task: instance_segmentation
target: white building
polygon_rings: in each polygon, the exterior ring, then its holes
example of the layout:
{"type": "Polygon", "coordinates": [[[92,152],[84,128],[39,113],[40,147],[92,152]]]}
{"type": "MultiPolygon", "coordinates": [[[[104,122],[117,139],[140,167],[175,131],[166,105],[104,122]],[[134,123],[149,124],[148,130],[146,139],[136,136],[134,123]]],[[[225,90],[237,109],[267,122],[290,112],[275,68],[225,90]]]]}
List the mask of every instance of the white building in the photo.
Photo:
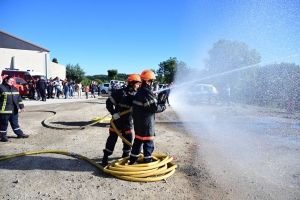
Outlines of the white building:
{"type": "Polygon", "coordinates": [[[42,72],[45,76],[49,78],[51,77],[55,78],[57,76],[62,79],[66,79],[66,67],[62,65],[57,64],[50,61],[50,50],[47,49],[34,44],[12,35],[7,33],[0,30],[0,75],[1,71],[7,68],[14,69],[18,69],[22,71],[33,71],[42,72]]]}

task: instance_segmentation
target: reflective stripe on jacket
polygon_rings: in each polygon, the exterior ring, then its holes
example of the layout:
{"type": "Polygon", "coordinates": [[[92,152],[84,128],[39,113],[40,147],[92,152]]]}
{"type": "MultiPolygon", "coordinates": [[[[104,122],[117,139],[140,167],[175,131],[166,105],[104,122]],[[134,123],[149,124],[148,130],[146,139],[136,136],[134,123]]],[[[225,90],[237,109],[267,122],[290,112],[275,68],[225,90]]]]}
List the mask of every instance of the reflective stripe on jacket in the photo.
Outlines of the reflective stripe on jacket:
{"type": "Polygon", "coordinates": [[[10,86],[6,84],[1,84],[0,87],[0,114],[11,114],[15,106],[18,110],[25,108],[24,107],[24,103],[23,105],[22,99],[19,93],[17,88],[13,86],[10,86]]]}
{"type": "MultiPolygon", "coordinates": [[[[116,113],[121,112],[128,110],[132,107],[134,97],[136,93],[136,91],[130,91],[128,87],[125,88],[117,90],[113,93],[109,97],[106,102],[106,107],[107,109],[111,114],[112,115],[116,113]]],[[[132,120],[132,115],[131,113],[127,113],[127,114],[121,116],[121,119],[126,120],[132,120]]]]}
{"type": "Polygon", "coordinates": [[[154,137],[150,137],[154,135],[155,113],[163,112],[166,108],[165,104],[158,104],[157,100],[155,96],[148,85],[147,84],[143,82],[141,87],[138,91],[134,98],[133,105],[133,115],[134,125],[135,137],[142,140],[153,140],[154,137]]]}

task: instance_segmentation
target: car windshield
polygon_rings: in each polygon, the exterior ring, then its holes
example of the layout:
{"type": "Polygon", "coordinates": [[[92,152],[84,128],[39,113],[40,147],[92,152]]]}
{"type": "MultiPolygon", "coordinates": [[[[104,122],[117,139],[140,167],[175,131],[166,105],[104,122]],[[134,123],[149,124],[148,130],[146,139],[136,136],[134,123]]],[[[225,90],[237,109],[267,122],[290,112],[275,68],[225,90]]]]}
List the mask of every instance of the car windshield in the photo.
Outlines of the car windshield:
{"type": "Polygon", "coordinates": [[[203,91],[210,91],[211,89],[211,88],[207,86],[203,86],[203,91]]]}
{"type": "Polygon", "coordinates": [[[15,82],[16,80],[16,84],[23,84],[21,85],[27,84],[24,80],[20,78],[16,78],[15,82]]]}
{"type": "Polygon", "coordinates": [[[45,76],[41,75],[33,75],[32,78],[33,76],[34,80],[40,79],[41,76],[43,78],[41,79],[47,80],[45,76]]]}
{"type": "Polygon", "coordinates": [[[32,76],[30,75],[25,75],[25,78],[28,83],[30,80],[32,80],[32,76]]]}

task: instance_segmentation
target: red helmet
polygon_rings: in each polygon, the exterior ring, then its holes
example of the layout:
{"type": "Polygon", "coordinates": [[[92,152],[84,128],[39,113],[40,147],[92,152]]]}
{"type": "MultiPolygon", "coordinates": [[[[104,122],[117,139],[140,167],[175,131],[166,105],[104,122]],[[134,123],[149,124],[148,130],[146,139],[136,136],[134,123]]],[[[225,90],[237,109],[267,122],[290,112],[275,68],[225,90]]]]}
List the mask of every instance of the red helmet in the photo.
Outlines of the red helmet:
{"type": "Polygon", "coordinates": [[[151,70],[144,70],[141,74],[140,76],[142,80],[155,80],[156,78],[154,72],[151,70]]]}
{"type": "Polygon", "coordinates": [[[134,81],[137,82],[141,82],[141,79],[139,75],[137,74],[132,74],[128,77],[127,81],[130,82],[134,81]]]}

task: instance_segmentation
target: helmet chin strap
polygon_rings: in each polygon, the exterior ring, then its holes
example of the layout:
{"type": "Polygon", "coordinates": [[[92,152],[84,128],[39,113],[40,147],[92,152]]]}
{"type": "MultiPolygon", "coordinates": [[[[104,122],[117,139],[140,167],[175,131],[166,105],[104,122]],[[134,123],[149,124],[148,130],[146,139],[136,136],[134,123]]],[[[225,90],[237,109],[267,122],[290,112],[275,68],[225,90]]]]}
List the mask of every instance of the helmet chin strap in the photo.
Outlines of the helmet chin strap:
{"type": "Polygon", "coordinates": [[[152,86],[153,82],[153,80],[148,80],[147,83],[149,86],[152,86]]]}

